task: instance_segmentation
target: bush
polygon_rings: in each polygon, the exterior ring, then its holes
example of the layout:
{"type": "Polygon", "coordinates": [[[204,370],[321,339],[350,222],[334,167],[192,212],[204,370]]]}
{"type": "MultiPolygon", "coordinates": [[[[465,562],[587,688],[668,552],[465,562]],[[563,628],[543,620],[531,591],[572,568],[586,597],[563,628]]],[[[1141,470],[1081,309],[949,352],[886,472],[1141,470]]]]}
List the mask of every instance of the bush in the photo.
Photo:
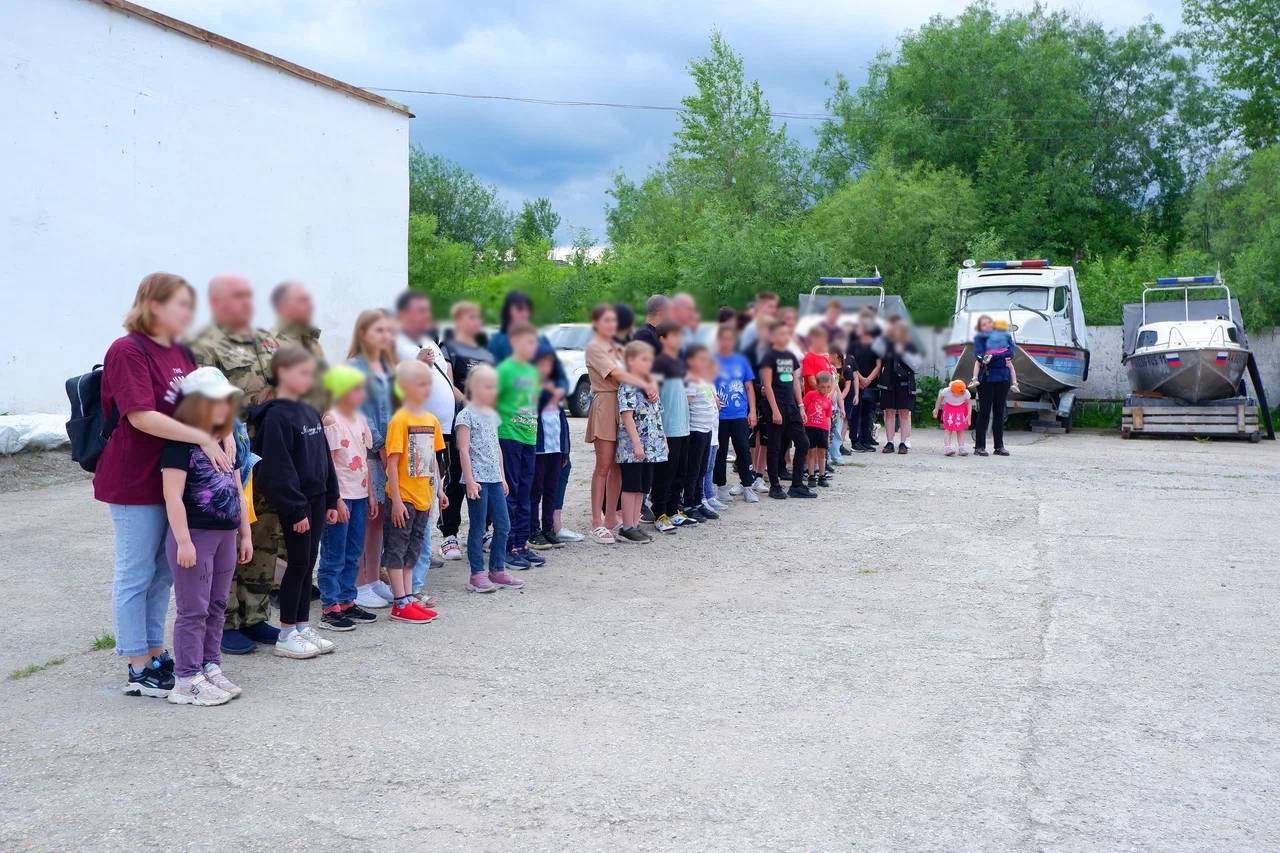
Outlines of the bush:
{"type": "Polygon", "coordinates": [[[933,409],[943,385],[942,380],[937,377],[929,375],[917,376],[917,384],[918,394],[913,415],[913,425],[924,427],[936,426],[939,422],[933,415],[933,409]]]}

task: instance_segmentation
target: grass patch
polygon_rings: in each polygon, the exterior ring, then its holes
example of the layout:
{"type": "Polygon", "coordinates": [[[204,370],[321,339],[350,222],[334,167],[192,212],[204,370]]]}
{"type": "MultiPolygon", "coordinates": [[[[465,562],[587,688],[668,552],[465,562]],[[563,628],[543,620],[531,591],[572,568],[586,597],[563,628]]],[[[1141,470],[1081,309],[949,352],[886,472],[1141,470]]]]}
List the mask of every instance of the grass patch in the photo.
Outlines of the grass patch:
{"type": "Polygon", "coordinates": [[[113,635],[109,633],[104,633],[94,639],[91,643],[91,649],[97,651],[112,649],[115,647],[115,639],[113,635]]]}
{"type": "Polygon", "coordinates": [[[1113,402],[1095,401],[1082,401],[1074,409],[1072,413],[1072,426],[1084,428],[1119,429],[1122,421],[1122,404],[1113,402]]]}
{"type": "Polygon", "coordinates": [[[9,677],[10,680],[18,680],[27,678],[51,667],[60,665],[65,663],[66,658],[52,658],[40,664],[34,664],[14,670],[9,677]]]}

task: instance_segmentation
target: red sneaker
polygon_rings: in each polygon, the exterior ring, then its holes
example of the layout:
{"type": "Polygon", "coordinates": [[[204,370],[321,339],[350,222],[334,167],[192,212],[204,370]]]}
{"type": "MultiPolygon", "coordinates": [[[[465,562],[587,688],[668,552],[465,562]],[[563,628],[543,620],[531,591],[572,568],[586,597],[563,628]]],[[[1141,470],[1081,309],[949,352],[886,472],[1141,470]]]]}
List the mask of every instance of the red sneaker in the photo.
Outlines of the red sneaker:
{"type": "Polygon", "coordinates": [[[390,620],[397,621],[424,624],[434,620],[438,614],[434,611],[424,607],[415,601],[412,601],[402,607],[393,605],[390,616],[390,620]]]}

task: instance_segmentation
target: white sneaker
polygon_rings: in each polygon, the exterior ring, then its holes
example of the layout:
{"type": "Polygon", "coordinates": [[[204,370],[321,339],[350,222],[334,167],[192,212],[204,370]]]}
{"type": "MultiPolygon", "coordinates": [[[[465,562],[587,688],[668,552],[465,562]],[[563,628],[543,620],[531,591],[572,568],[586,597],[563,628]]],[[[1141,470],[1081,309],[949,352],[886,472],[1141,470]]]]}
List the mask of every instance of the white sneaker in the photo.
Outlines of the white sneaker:
{"type": "Polygon", "coordinates": [[[739,483],[736,483],[728,488],[728,495],[732,498],[741,495],[744,490],[743,486],[739,483]]]}
{"type": "Polygon", "coordinates": [[[715,498],[713,499],[723,502],[727,502],[731,500],[732,496],[729,486],[721,486],[716,489],[715,498]]]}
{"type": "Polygon", "coordinates": [[[320,654],[319,648],[310,642],[304,634],[296,630],[292,630],[286,635],[282,629],[280,637],[274,647],[274,654],[278,656],[296,659],[307,659],[315,657],[320,654]]]}
{"type": "Polygon", "coordinates": [[[380,609],[388,607],[390,602],[376,593],[373,584],[358,587],[355,602],[358,606],[367,609],[380,609]]]}
{"type": "Polygon", "coordinates": [[[441,555],[444,560],[449,561],[462,559],[463,555],[462,549],[456,536],[449,536],[444,538],[441,547],[441,555]]]}
{"type": "Polygon", "coordinates": [[[744,490],[743,495],[744,502],[749,503],[756,503],[760,501],[759,495],[756,490],[753,488],[744,490]]]}
{"type": "Polygon", "coordinates": [[[708,502],[715,511],[722,512],[727,508],[727,503],[716,497],[708,500],[708,502]]]}
{"type": "Polygon", "coordinates": [[[582,542],[586,538],[581,534],[569,528],[562,527],[559,531],[556,532],[556,536],[562,541],[569,542],[582,542]]]}
{"type": "Polygon", "coordinates": [[[390,603],[394,601],[395,596],[389,584],[383,581],[379,580],[372,584],[372,589],[375,594],[390,603]]]}
{"type": "Polygon", "coordinates": [[[169,692],[167,699],[169,703],[199,706],[213,706],[225,704],[233,698],[230,693],[223,690],[207,679],[203,673],[199,673],[188,680],[184,679],[177,680],[173,689],[169,692]]]}
{"type": "Polygon", "coordinates": [[[762,477],[757,476],[752,484],[752,489],[757,492],[768,492],[769,487],[762,477]]]}
{"type": "Polygon", "coordinates": [[[309,625],[301,632],[306,639],[319,650],[319,654],[325,654],[332,653],[335,648],[335,644],[331,641],[319,635],[314,627],[309,625]]]}
{"type": "Polygon", "coordinates": [[[206,678],[217,687],[226,692],[233,698],[239,697],[242,693],[242,689],[234,683],[223,673],[218,664],[209,663],[204,666],[204,673],[206,678]]]}

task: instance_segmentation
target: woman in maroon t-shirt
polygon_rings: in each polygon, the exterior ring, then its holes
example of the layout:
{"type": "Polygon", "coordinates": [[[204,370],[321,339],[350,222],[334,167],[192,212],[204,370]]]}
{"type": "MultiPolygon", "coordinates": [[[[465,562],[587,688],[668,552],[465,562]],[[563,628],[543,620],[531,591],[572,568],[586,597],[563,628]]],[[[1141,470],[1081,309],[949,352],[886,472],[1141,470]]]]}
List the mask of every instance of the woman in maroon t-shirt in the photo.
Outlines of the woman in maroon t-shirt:
{"type": "Polygon", "coordinates": [[[115,564],[113,586],[113,609],[117,654],[129,660],[129,678],[123,690],[129,695],[166,696],[174,683],[172,660],[164,649],[164,627],[172,582],[163,545],[168,525],[163,500],[160,455],[167,439],[198,444],[219,469],[229,470],[232,460],[213,436],[172,419],[182,378],[196,367],[188,350],[176,342],[192,322],[196,292],[184,278],[166,273],[153,273],[142,280],[123,325],[129,334],[116,340],[105,355],[101,391],[105,417],[119,417],[95,469],[94,496],[109,505],[115,532],[115,564]]]}

